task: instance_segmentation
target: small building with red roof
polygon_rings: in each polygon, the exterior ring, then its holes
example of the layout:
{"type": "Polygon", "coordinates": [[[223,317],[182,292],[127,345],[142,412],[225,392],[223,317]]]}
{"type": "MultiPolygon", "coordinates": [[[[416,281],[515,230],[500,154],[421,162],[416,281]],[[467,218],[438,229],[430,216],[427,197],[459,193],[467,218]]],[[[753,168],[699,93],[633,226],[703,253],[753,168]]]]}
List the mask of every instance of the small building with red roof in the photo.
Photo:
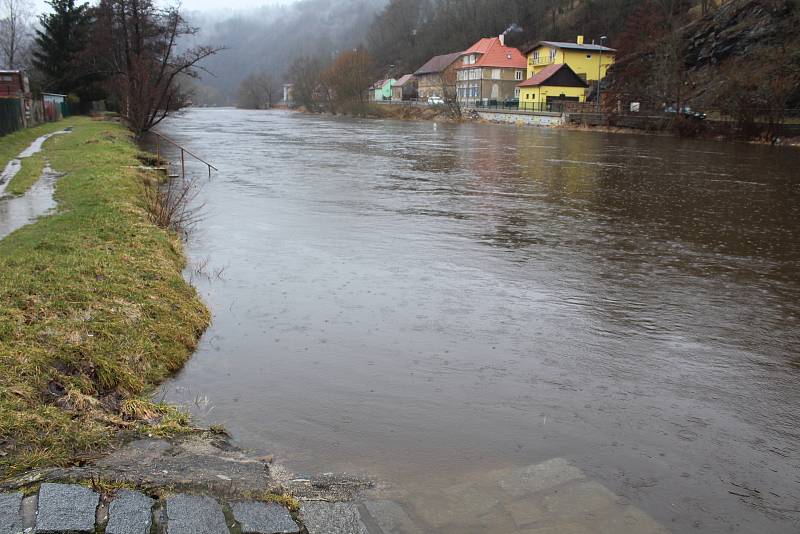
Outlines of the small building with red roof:
{"type": "Polygon", "coordinates": [[[575,73],[571,67],[565,63],[547,65],[532,77],[517,85],[519,92],[519,109],[533,111],[550,111],[553,103],[567,101],[584,102],[588,84],[582,77],[575,73]]]}
{"type": "Polygon", "coordinates": [[[517,98],[516,85],[526,77],[527,59],[517,48],[505,46],[504,35],[498,37],[483,38],[461,54],[461,63],[457,69],[457,93],[459,101],[466,105],[473,105],[477,103],[500,102],[517,98]]]}

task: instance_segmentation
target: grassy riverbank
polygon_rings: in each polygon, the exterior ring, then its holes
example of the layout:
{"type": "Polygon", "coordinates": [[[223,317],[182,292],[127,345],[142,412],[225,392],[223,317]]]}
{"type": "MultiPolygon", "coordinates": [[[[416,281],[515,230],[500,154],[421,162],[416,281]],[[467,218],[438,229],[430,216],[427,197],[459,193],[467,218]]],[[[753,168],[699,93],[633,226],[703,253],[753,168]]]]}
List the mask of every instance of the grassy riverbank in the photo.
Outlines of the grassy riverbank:
{"type": "Polygon", "coordinates": [[[179,430],[186,424],[185,416],[170,408],[150,402],[146,396],[153,386],[183,365],[209,320],[208,311],[181,275],[184,257],[179,237],[152,224],[143,203],[143,183],[138,170],[137,149],[126,129],[114,122],[74,118],[4,137],[0,160],[3,165],[39,135],[73,125],[74,132],[47,140],[43,155],[57,172],[65,173],[56,186],[57,211],[0,240],[0,392],[0,476],[37,466],[69,464],[100,454],[122,430],[163,434],[179,430]]]}

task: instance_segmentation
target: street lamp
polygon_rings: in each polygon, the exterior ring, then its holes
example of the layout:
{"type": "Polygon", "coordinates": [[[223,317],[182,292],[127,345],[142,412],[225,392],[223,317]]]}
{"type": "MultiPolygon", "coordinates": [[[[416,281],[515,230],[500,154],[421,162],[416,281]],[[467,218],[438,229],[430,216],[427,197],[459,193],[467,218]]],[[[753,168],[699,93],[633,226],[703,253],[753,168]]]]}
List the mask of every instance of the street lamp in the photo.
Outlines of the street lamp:
{"type": "Polygon", "coordinates": [[[607,41],[607,36],[600,36],[600,49],[598,71],[597,91],[596,100],[596,111],[600,113],[600,102],[601,88],[602,66],[602,60],[603,44],[606,39],[607,41]]]}

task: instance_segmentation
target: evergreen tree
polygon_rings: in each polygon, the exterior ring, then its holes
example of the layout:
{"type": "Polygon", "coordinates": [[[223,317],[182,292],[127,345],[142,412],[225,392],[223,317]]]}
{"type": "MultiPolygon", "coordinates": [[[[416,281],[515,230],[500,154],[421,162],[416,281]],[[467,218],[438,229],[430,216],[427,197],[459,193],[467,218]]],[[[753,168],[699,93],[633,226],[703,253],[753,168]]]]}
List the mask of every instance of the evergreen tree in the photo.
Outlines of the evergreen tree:
{"type": "Polygon", "coordinates": [[[90,27],[90,17],[87,3],[76,5],[75,0],[48,0],[53,12],[40,17],[41,29],[36,31],[36,40],[37,49],[34,53],[34,64],[45,77],[45,89],[66,94],[79,91],[81,86],[80,56],[85,51],[90,27]]]}

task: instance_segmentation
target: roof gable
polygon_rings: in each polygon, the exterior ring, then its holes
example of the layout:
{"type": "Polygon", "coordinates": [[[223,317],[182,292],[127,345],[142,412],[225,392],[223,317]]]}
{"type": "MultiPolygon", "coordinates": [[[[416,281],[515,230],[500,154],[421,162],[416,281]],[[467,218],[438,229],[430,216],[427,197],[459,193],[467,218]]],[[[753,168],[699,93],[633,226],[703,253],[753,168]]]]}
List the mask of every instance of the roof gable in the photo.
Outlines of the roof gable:
{"type": "Polygon", "coordinates": [[[463,52],[455,52],[453,53],[435,56],[428,61],[414,73],[415,75],[432,74],[436,74],[445,70],[460,58],[463,52]]]}
{"type": "Polygon", "coordinates": [[[407,74],[392,83],[392,87],[401,87],[407,83],[413,80],[414,76],[413,74],[407,74]]]}
{"type": "Polygon", "coordinates": [[[479,56],[474,64],[464,65],[458,68],[471,68],[482,67],[505,68],[525,69],[527,65],[527,61],[524,55],[516,48],[503,45],[498,37],[493,38],[484,38],[475,43],[469,49],[462,53],[463,56],[478,54],[479,56]]]}
{"type": "Polygon", "coordinates": [[[517,87],[551,86],[570,87],[586,87],[589,85],[566,64],[553,64],[548,66],[532,77],[517,85],[517,87]]]}

